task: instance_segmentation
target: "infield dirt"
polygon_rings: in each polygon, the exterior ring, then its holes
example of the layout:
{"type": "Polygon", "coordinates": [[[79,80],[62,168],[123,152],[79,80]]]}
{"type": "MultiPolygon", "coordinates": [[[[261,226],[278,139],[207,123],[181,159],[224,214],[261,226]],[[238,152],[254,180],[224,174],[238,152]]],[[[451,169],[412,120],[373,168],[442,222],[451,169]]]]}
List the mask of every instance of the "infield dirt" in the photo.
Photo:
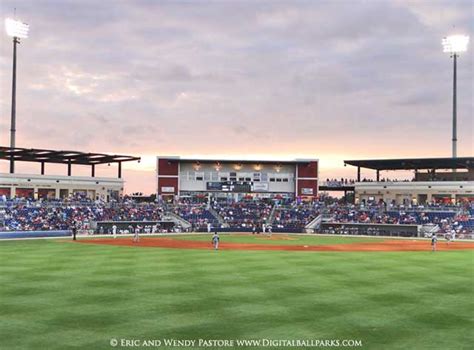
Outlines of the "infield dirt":
{"type": "MultiPolygon", "coordinates": [[[[372,242],[341,244],[327,245],[272,245],[266,244],[244,243],[221,242],[219,245],[219,250],[254,250],[277,251],[338,251],[342,252],[385,251],[431,251],[431,245],[429,241],[394,240],[382,240],[379,242],[372,242]]],[[[75,242],[86,244],[95,244],[121,246],[146,247],[172,248],[177,249],[198,249],[213,250],[211,242],[175,239],[168,237],[153,238],[141,238],[140,242],[135,243],[130,239],[82,239],[75,242]]],[[[437,245],[437,251],[462,250],[474,249],[474,243],[468,242],[453,242],[449,243],[440,241],[437,245]]]]}

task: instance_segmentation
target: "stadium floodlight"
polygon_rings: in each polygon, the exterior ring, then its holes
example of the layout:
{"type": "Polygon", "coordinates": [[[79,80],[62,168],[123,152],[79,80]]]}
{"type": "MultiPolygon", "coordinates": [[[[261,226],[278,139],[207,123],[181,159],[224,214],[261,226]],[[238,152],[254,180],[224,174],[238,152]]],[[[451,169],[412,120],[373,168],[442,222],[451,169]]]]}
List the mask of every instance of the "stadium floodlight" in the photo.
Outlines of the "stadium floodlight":
{"type": "Polygon", "coordinates": [[[28,38],[29,25],[20,21],[15,20],[8,17],[5,21],[5,26],[7,34],[12,37],[16,38],[20,38],[24,39],[28,38]]]}
{"type": "Polygon", "coordinates": [[[442,39],[443,51],[443,52],[447,53],[456,54],[458,53],[467,51],[467,47],[469,42],[469,36],[461,35],[451,35],[453,36],[449,36],[442,39]]]}
{"type": "Polygon", "coordinates": [[[450,54],[453,59],[453,110],[452,133],[452,157],[455,158],[457,157],[457,90],[457,58],[459,55],[459,53],[467,51],[469,40],[469,36],[461,35],[452,35],[442,39],[443,52],[450,54]]]}
{"type": "MultiPolygon", "coordinates": [[[[20,42],[20,39],[24,39],[28,38],[29,25],[20,21],[10,18],[5,19],[5,28],[8,36],[13,37],[13,59],[12,82],[12,98],[11,113],[10,146],[11,150],[15,148],[16,120],[16,82],[17,46],[20,42]]],[[[12,156],[10,160],[10,173],[14,173],[14,164],[13,151],[12,156]]]]}

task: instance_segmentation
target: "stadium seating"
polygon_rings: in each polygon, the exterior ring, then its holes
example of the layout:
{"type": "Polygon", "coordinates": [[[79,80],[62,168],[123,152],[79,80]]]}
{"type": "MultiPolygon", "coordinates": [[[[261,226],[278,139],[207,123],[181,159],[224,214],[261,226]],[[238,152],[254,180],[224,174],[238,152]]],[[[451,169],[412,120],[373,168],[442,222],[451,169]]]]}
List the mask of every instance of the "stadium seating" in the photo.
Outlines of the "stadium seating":
{"type": "Polygon", "coordinates": [[[173,212],[192,224],[194,229],[198,231],[202,231],[207,230],[208,224],[211,224],[212,227],[216,227],[218,224],[218,220],[207,208],[206,204],[193,204],[188,203],[184,204],[180,204],[174,207],[173,212]]]}
{"type": "Polygon", "coordinates": [[[449,232],[454,229],[460,232],[474,232],[474,209],[470,207],[442,207],[438,205],[419,207],[386,207],[379,205],[356,205],[318,202],[306,203],[284,200],[253,200],[213,202],[210,207],[203,203],[181,202],[171,206],[163,203],[137,203],[131,200],[118,203],[107,203],[96,202],[85,199],[76,198],[61,201],[57,200],[46,201],[16,200],[0,201],[0,231],[68,230],[75,222],[87,229],[95,222],[102,221],[126,222],[131,221],[159,221],[166,212],[171,212],[192,224],[192,228],[197,231],[207,231],[209,225],[220,230],[231,231],[246,231],[259,230],[264,225],[271,226],[273,232],[304,232],[305,227],[315,218],[322,214],[326,221],[336,223],[410,224],[414,225],[437,224],[442,232],[449,232]]]}
{"type": "Polygon", "coordinates": [[[262,201],[243,201],[241,202],[222,203],[216,202],[212,204],[213,208],[224,220],[230,228],[251,230],[255,226],[261,226],[266,223],[270,215],[272,209],[272,205],[262,201]]]}
{"type": "Polygon", "coordinates": [[[149,204],[141,205],[129,202],[107,206],[103,204],[89,202],[83,205],[71,205],[67,203],[60,205],[56,202],[43,202],[24,204],[17,204],[12,202],[0,209],[0,216],[2,220],[0,223],[0,231],[5,231],[22,230],[26,231],[37,230],[64,230],[68,229],[75,223],[80,223],[81,227],[88,228],[93,221],[159,221],[162,215],[163,209],[155,204],[149,204]]]}

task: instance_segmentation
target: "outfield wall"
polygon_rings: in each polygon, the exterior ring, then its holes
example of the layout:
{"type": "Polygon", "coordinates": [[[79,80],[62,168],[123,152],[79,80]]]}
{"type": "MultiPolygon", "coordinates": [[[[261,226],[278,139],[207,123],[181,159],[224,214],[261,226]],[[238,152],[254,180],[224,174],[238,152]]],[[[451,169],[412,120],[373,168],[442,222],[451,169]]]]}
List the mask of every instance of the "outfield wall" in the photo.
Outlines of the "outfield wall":
{"type": "Polygon", "coordinates": [[[56,237],[69,237],[73,234],[68,230],[59,230],[53,231],[16,231],[0,232],[0,239],[6,239],[29,238],[35,238],[56,237]]]}

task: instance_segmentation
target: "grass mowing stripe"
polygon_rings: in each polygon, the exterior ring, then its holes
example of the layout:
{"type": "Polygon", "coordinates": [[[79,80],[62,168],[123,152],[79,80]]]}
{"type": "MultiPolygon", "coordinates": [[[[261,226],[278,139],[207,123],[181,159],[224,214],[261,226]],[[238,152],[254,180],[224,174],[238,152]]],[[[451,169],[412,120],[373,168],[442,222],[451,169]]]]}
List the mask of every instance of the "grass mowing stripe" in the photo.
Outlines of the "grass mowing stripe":
{"type": "Polygon", "coordinates": [[[362,339],[365,349],[450,349],[466,348],[472,344],[473,284],[472,251],[366,253],[258,251],[210,251],[122,247],[72,244],[47,240],[3,242],[0,246],[0,335],[2,349],[59,349],[76,348],[99,349],[110,348],[110,338],[157,339],[167,338],[187,339],[210,338],[235,339],[263,338],[276,339],[362,339]]]}

